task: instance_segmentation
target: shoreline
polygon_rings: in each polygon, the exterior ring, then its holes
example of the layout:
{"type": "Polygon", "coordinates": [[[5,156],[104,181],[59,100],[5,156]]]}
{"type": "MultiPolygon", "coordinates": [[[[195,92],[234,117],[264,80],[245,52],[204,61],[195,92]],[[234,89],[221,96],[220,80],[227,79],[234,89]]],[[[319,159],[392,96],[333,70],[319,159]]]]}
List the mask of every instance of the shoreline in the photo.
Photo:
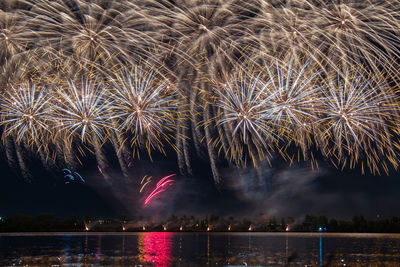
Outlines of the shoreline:
{"type": "Polygon", "coordinates": [[[67,235],[76,236],[88,236],[107,235],[111,236],[116,235],[127,235],[125,236],[133,235],[137,235],[145,233],[161,233],[186,234],[201,234],[224,235],[228,234],[231,235],[253,235],[276,236],[281,236],[304,237],[318,237],[322,236],[327,237],[358,237],[362,238],[375,237],[385,237],[400,238],[400,233],[346,233],[306,232],[249,232],[243,231],[245,232],[211,231],[192,232],[178,231],[144,231],[139,231],[137,232],[20,232],[0,233],[0,237],[5,236],[63,236],[67,235]]]}

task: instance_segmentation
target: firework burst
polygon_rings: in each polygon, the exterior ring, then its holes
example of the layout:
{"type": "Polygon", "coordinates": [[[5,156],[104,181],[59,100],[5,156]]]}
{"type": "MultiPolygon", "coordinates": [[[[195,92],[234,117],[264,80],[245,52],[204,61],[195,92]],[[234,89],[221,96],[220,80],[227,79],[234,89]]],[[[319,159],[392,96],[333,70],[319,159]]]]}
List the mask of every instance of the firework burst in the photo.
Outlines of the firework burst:
{"type": "Polygon", "coordinates": [[[231,78],[226,79],[226,82],[219,87],[215,87],[215,105],[218,109],[217,116],[205,124],[211,123],[223,128],[225,133],[229,136],[220,136],[219,139],[227,138],[228,142],[220,142],[224,147],[225,152],[231,160],[241,162],[248,152],[254,164],[258,161],[264,159],[265,155],[265,151],[269,151],[273,148],[270,144],[278,139],[273,130],[273,126],[270,122],[268,113],[266,110],[266,102],[263,98],[265,87],[262,86],[262,82],[259,75],[252,76],[245,73],[243,74],[237,74],[231,78]]]}
{"type": "Polygon", "coordinates": [[[103,141],[106,133],[106,130],[111,128],[109,117],[109,108],[112,103],[105,98],[105,90],[103,86],[98,84],[95,80],[91,80],[87,77],[81,79],[81,83],[77,84],[73,81],[68,81],[68,88],[58,87],[55,88],[56,97],[53,102],[54,116],[53,120],[60,125],[61,132],[66,132],[66,138],[72,139],[76,136],[79,136],[82,142],[93,141],[93,138],[98,139],[103,141]]]}
{"type": "Polygon", "coordinates": [[[399,33],[400,26],[399,5],[399,1],[378,1],[374,0],[362,1],[346,0],[348,1],[333,1],[329,2],[319,1],[314,5],[310,5],[311,13],[309,22],[313,27],[316,37],[321,42],[320,49],[325,54],[324,61],[329,62],[333,68],[338,63],[350,66],[361,64],[368,66],[375,72],[379,72],[380,69],[386,69],[390,75],[397,73],[396,67],[392,58],[398,59],[399,53],[399,33]]]}
{"type": "Polygon", "coordinates": [[[18,86],[10,86],[10,89],[5,92],[0,100],[1,110],[0,112],[2,119],[1,123],[4,127],[4,136],[14,135],[18,143],[25,139],[25,140],[31,147],[35,144],[41,144],[44,136],[50,132],[49,126],[49,122],[51,119],[49,105],[48,105],[52,98],[47,92],[47,88],[43,87],[37,88],[35,84],[31,84],[28,82],[18,86]]]}
{"type": "Polygon", "coordinates": [[[321,112],[321,104],[322,98],[321,91],[324,87],[317,84],[320,73],[317,68],[311,68],[308,61],[303,64],[296,64],[293,58],[288,62],[275,60],[275,63],[266,63],[263,71],[265,76],[262,86],[262,100],[264,104],[264,111],[273,126],[275,134],[281,137],[285,143],[284,146],[288,146],[292,142],[301,147],[304,156],[309,148],[313,143],[312,137],[317,129],[313,125],[318,121],[318,117],[321,112]]]}
{"type": "Polygon", "coordinates": [[[324,104],[325,108],[324,115],[319,122],[324,130],[324,134],[323,139],[328,141],[326,154],[344,166],[348,164],[353,168],[360,160],[363,168],[365,164],[370,168],[371,172],[378,172],[381,165],[386,172],[388,168],[385,162],[388,159],[397,168],[397,163],[396,154],[394,151],[394,145],[391,140],[398,124],[399,114],[397,97],[389,92],[386,82],[377,83],[375,78],[363,71],[345,69],[342,73],[338,73],[336,79],[330,77],[327,81],[328,88],[323,91],[324,95],[324,104]]]}
{"type": "Polygon", "coordinates": [[[16,4],[13,6],[1,6],[0,4],[0,62],[4,63],[4,60],[8,59],[13,56],[26,51],[28,47],[32,46],[32,41],[35,37],[26,25],[26,20],[23,14],[17,9],[18,5],[16,4]]]}
{"type": "Polygon", "coordinates": [[[123,16],[123,4],[118,2],[96,1],[91,2],[78,0],[66,1],[60,1],[34,0],[29,2],[31,7],[27,15],[29,18],[29,24],[37,34],[41,35],[39,46],[44,47],[51,46],[51,47],[68,54],[72,54],[83,60],[97,60],[98,57],[107,57],[115,53],[119,53],[122,57],[126,56],[120,41],[126,39],[127,37],[121,27],[120,21],[123,16]]]}
{"type": "MultiPolygon", "coordinates": [[[[115,102],[112,106],[112,114],[111,119],[116,123],[118,131],[120,132],[123,139],[122,143],[125,143],[125,138],[129,138],[131,144],[134,149],[139,149],[143,143],[149,155],[154,148],[164,152],[164,142],[170,143],[172,137],[171,133],[176,123],[178,100],[178,96],[167,80],[163,78],[154,70],[148,70],[142,66],[134,66],[131,71],[126,69],[121,71],[112,84],[112,90],[109,91],[110,97],[115,102]]],[[[138,156],[139,150],[136,150],[138,156]]]]}

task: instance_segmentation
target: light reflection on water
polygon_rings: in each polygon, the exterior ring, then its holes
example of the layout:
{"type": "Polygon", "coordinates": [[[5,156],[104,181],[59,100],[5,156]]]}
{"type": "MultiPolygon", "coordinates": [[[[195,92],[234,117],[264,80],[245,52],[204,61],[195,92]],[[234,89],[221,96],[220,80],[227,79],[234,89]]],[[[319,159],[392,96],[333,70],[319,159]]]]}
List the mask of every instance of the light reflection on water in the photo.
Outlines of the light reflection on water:
{"type": "Polygon", "coordinates": [[[172,261],[171,249],[172,245],[172,239],[173,233],[165,232],[159,233],[161,232],[155,232],[151,233],[145,233],[140,234],[138,238],[138,242],[139,258],[140,262],[145,262],[150,263],[157,267],[164,266],[170,266],[172,261]]]}
{"type": "Polygon", "coordinates": [[[400,235],[333,234],[257,233],[187,233],[147,232],[145,233],[98,233],[34,234],[0,235],[0,266],[48,266],[52,265],[87,266],[204,266],[306,266],[400,266],[400,235]]]}

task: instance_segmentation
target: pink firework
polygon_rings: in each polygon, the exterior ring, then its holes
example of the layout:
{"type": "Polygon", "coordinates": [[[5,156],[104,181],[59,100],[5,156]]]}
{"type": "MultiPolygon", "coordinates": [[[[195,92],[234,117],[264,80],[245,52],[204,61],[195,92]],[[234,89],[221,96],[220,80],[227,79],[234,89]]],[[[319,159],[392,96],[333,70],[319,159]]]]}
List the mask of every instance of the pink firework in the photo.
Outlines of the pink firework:
{"type": "Polygon", "coordinates": [[[166,176],[161,179],[160,180],[156,185],[156,188],[149,194],[144,202],[144,204],[145,206],[149,204],[154,197],[155,197],[162,192],[166,190],[168,186],[170,186],[174,181],[173,179],[169,179],[172,177],[176,175],[177,174],[172,174],[167,176],[166,176]]]}
{"type": "Polygon", "coordinates": [[[103,174],[103,172],[102,168],[98,165],[97,166],[98,170],[100,174],[103,174]]]}

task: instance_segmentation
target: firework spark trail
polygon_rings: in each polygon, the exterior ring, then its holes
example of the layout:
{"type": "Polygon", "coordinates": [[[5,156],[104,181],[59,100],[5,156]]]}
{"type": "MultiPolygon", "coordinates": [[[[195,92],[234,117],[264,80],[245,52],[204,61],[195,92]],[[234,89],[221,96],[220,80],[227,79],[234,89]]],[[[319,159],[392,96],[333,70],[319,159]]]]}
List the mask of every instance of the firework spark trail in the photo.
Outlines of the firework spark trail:
{"type": "Polygon", "coordinates": [[[61,0],[50,1],[46,0],[25,0],[30,6],[29,12],[25,12],[29,23],[29,28],[33,33],[42,37],[37,45],[41,47],[50,46],[59,51],[64,51],[77,57],[81,60],[98,61],[103,62],[112,55],[116,55],[112,61],[128,64],[135,62],[139,58],[152,58],[151,50],[155,49],[161,53],[168,54],[171,47],[163,41],[165,37],[165,27],[161,27],[159,22],[154,18],[159,15],[160,5],[155,5],[153,0],[137,1],[108,1],[96,0],[92,1],[78,0],[72,0],[68,2],[61,0]]]}
{"type": "Polygon", "coordinates": [[[76,170],[78,166],[78,161],[76,160],[76,156],[74,152],[74,148],[69,144],[67,140],[63,139],[56,135],[56,139],[52,141],[55,145],[56,143],[55,150],[55,156],[58,161],[58,164],[63,167],[67,167],[67,168],[72,170],[76,170]]]}
{"type": "Polygon", "coordinates": [[[51,172],[56,166],[55,167],[55,162],[51,159],[49,157],[49,151],[46,150],[42,147],[36,147],[37,153],[39,156],[46,171],[51,172]]]}
{"type": "Polygon", "coordinates": [[[113,146],[118,159],[119,164],[123,175],[126,182],[128,182],[130,177],[129,176],[129,172],[128,167],[129,169],[129,164],[127,164],[126,159],[124,156],[124,153],[121,151],[125,149],[122,147],[121,149],[121,145],[116,132],[114,131],[113,130],[110,134],[110,136],[111,142],[113,146]]]}
{"type": "Polygon", "coordinates": [[[144,189],[151,181],[152,176],[149,176],[145,175],[142,179],[140,184],[142,185],[139,191],[139,193],[143,193],[142,192],[144,189]]]}
{"type": "Polygon", "coordinates": [[[101,175],[103,176],[107,183],[112,184],[112,178],[109,172],[109,166],[108,161],[104,153],[103,152],[102,145],[95,132],[93,130],[92,135],[92,144],[95,151],[95,156],[98,163],[98,169],[101,175]]]}
{"type": "MultiPolygon", "coordinates": [[[[220,183],[220,177],[219,172],[217,166],[217,156],[214,152],[214,148],[211,142],[212,140],[211,127],[205,127],[205,137],[207,150],[210,162],[212,172],[214,180],[216,184],[220,183]]],[[[210,114],[209,107],[208,105],[205,109],[204,114],[204,121],[210,121],[210,114]]]]}
{"type": "Polygon", "coordinates": [[[163,185],[166,180],[176,175],[177,174],[173,174],[166,176],[161,179],[156,185],[156,187],[159,187],[163,185]]]}
{"type": "Polygon", "coordinates": [[[150,180],[149,180],[145,182],[142,186],[139,191],[139,193],[143,193],[142,192],[147,185],[152,181],[150,180]]]}
{"type": "Polygon", "coordinates": [[[21,170],[22,177],[27,181],[29,182],[32,181],[32,176],[26,163],[22,147],[21,143],[17,142],[14,136],[15,147],[15,151],[17,156],[17,160],[19,165],[19,169],[21,170]]]}
{"type": "MultiPolygon", "coordinates": [[[[275,69],[266,64],[264,68],[248,77],[241,75],[228,79],[222,86],[223,90],[219,90],[218,83],[215,92],[217,98],[214,105],[220,109],[219,115],[206,121],[204,125],[221,125],[230,126],[223,133],[219,132],[219,142],[224,146],[224,133],[230,133],[229,137],[240,142],[230,141],[230,155],[225,152],[227,158],[233,160],[237,163],[248,153],[256,164],[255,158],[265,154],[259,148],[265,146],[267,140],[281,140],[266,148],[267,153],[276,147],[284,157],[288,157],[286,149],[292,142],[300,146],[305,160],[311,146],[321,147],[323,154],[331,160],[335,159],[342,164],[349,163],[350,167],[354,167],[359,160],[359,154],[362,150],[365,154],[366,160],[361,166],[364,171],[364,164],[368,166],[372,172],[379,172],[379,164],[387,173],[388,169],[386,161],[390,162],[393,167],[397,167],[397,157],[390,136],[394,130],[393,125],[397,125],[399,109],[396,105],[398,99],[386,88],[374,83],[378,78],[377,74],[372,75],[364,73],[360,75],[356,72],[348,73],[342,78],[341,73],[337,73],[338,79],[337,86],[328,75],[327,83],[330,89],[321,83],[320,73],[309,67],[308,63],[297,65],[292,58],[288,63],[274,62],[275,69]],[[342,122],[336,122],[337,114],[342,114],[344,109],[351,109],[355,121],[351,124],[342,122]],[[348,159],[343,154],[344,150],[349,151],[348,159]],[[248,152],[243,151],[243,145],[248,145],[248,152]],[[379,154],[383,154],[386,160],[379,159],[379,154]],[[329,144],[336,144],[328,150],[329,144]],[[284,148],[278,147],[281,142],[284,148]],[[359,129],[353,131],[353,126],[359,129]]],[[[314,160],[312,153],[310,158],[314,160]]]]}
{"type": "Polygon", "coordinates": [[[97,168],[100,174],[103,174],[103,172],[102,168],[98,165],[97,164],[97,168]]]}
{"type": "Polygon", "coordinates": [[[155,189],[147,196],[144,202],[144,204],[145,206],[149,204],[150,204],[151,200],[155,197],[162,192],[163,192],[166,190],[167,186],[171,185],[174,181],[173,179],[169,179],[174,176],[175,176],[175,174],[171,174],[171,175],[166,176],[161,179],[160,180],[156,185],[155,189]]]}
{"type": "Polygon", "coordinates": [[[6,156],[8,163],[9,166],[12,170],[17,171],[16,166],[16,160],[14,156],[14,146],[12,137],[8,136],[10,137],[7,137],[3,138],[5,144],[5,148],[6,156]]]}
{"type": "Polygon", "coordinates": [[[141,183],[142,185],[144,181],[147,177],[147,176],[146,174],[145,177],[144,175],[141,181],[141,183]]]}

